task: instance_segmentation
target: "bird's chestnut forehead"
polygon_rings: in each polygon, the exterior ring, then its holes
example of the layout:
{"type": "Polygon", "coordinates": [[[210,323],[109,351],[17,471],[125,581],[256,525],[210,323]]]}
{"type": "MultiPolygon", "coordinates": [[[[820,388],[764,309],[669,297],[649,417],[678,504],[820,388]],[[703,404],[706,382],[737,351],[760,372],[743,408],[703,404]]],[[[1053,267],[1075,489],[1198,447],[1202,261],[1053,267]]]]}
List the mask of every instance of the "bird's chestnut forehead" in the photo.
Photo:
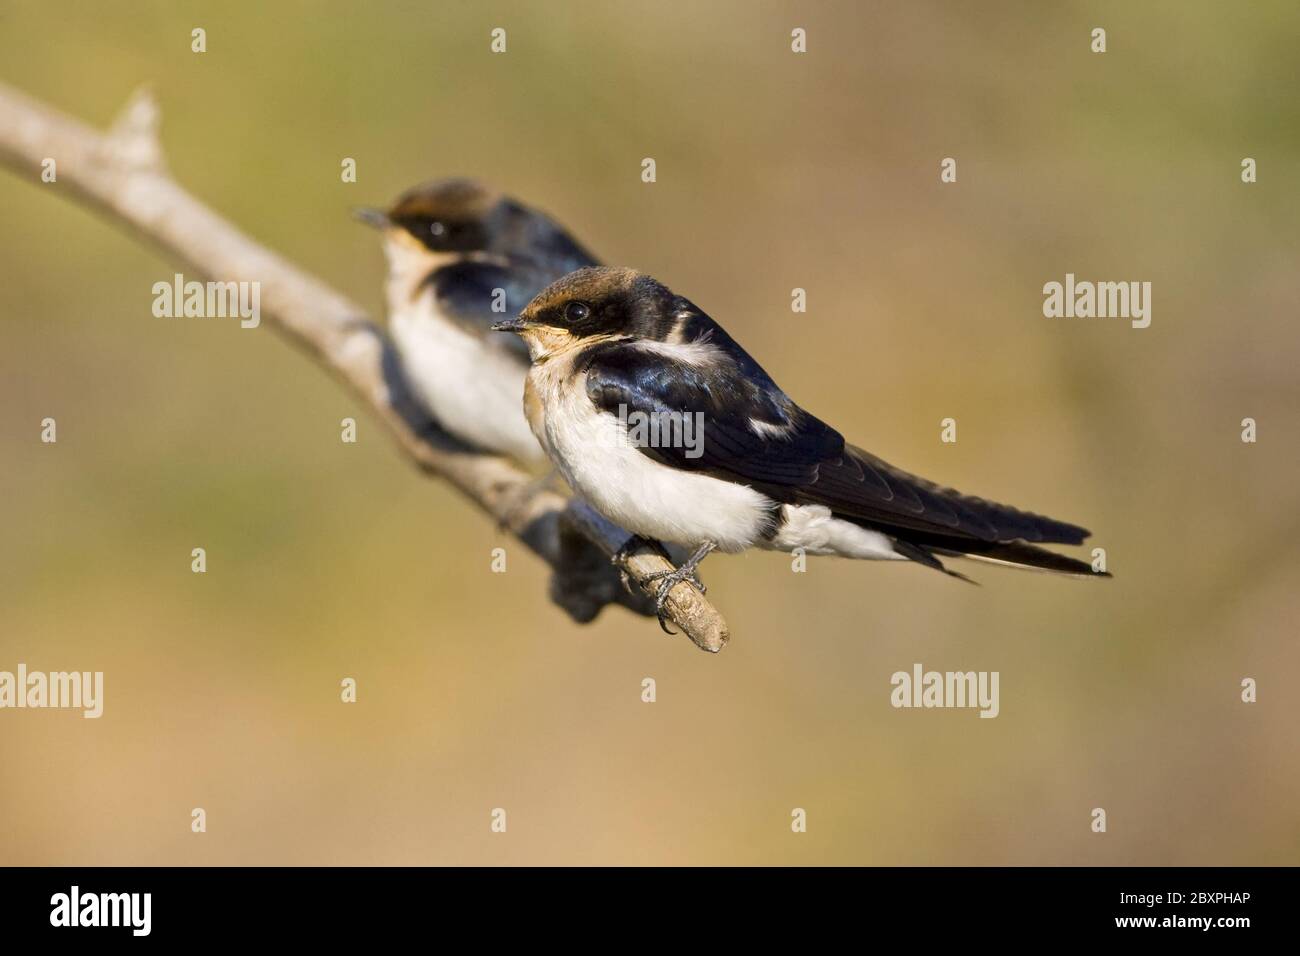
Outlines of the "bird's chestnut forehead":
{"type": "Polygon", "coordinates": [[[563,305],[571,300],[600,301],[612,296],[629,292],[643,274],[629,268],[595,267],[578,270],[554,282],[535,297],[528,307],[530,314],[538,314],[563,305]]]}
{"type": "Polygon", "coordinates": [[[456,179],[439,181],[415,187],[398,198],[388,212],[392,219],[420,218],[459,220],[483,218],[501,198],[500,194],[472,180],[456,179]]]}

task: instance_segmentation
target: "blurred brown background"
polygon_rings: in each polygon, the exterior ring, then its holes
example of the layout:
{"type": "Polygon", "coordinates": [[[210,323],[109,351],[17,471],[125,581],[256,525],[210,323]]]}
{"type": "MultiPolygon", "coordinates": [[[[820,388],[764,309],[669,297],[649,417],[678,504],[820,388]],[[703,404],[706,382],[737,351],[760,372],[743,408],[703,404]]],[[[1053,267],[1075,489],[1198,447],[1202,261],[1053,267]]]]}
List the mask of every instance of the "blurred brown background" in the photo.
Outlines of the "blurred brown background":
{"type": "Polygon", "coordinates": [[[1300,620],[1296,245],[1300,206],[1295,3],[633,3],[158,3],[13,3],[0,6],[0,79],[102,127],[141,82],[158,92],[170,165],[183,184],[254,235],[378,311],[383,264],[374,236],[347,215],[431,176],[472,173],[554,213],[603,259],[649,271],[717,316],[801,403],[889,461],[963,489],[1090,526],[1116,580],[1078,582],[963,564],[984,586],[971,588],[920,568],[816,560],[799,576],[781,554],[710,558],[704,574],[735,638],[717,658],[615,608],[584,629],[545,600],[546,570],[443,485],[423,479],[336,383],[270,333],[223,321],[153,319],[151,289],[174,265],[45,186],[0,173],[0,253],[1,669],[104,670],[106,714],[96,722],[67,711],[0,711],[0,862],[12,864],[475,863],[1279,864],[1300,862],[1296,620],[1300,620]],[[889,675],[920,661],[928,668],[1001,671],[1001,715],[891,709],[889,675]],[[1153,324],[1043,318],[1041,286],[1069,272],[1083,279],[1152,281],[1153,324]],[[338,421],[358,417],[360,443],[340,444],[338,421]],[[509,573],[488,572],[492,547],[508,548],[509,573]],[[358,678],[359,703],[339,703],[342,677],[358,678]],[[487,51],[494,26],[508,29],[508,54],[487,51]],[[489,833],[491,808],[509,811],[509,833],[489,833]],[[959,443],[940,444],[939,421],[957,418],[959,443]],[[1092,27],[1107,28],[1109,53],[1089,52],[1092,27]],[[358,159],[359,183],[340,183],[342,157],[358,159]],[[958,158],[958,183],[938,182],[944,156],[958,158]],[[58,419],[58,444],[39,443],[43,417],[58,419]],[[1091,834],[1089,812],[1106,807],[1110,832],[1091,834]],[[790,313],[793,286],[808,289],[808,314],[790,313]],[[790,833],[791,808],[808,810],[808,833],[790,833]],[[1239,701],[1245,676],[1259,680],[1259,703],[1239,701]],[[789,52],[795,26],[808,29],[808,54],[789,52]],[[1244,156],[1258,160],[1259,183],[1239,181],[1244,156]],[[1258,444],[1240,442],[1243,417],[1259,421],[1258,444]],[[206,808],[208,833],[190,833],[191,808],[206,808]],[[208,574],[189,571],[195,546],[208,549],[208,574]],[[208,53],[189,52],[193,27],[207,29],[208,53]],[[658,160],[658,183],[640,183],[644,156],[658,160]],[[645,676],[657,679],[658,703],[639,701],[645,676]]]}

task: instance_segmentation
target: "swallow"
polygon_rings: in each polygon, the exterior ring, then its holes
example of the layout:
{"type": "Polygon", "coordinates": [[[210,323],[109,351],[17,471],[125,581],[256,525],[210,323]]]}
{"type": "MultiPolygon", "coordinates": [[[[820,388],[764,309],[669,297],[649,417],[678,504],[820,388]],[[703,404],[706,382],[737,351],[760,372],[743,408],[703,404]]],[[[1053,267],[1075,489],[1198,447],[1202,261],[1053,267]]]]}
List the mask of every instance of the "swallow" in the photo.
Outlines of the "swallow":
{"type": "Polygon", "coordinates": [[[404,193],[386,210],[360,209],[356,218],[381,230],[388,269],[386,296],[391,333],[410,392],[423,409],[453,435],[479,450],[508,455],[525,464],[545,459],[521,411],[520,401],[529,364],[526,348],[518,341],[490,334],[491,323],[516,312],[547,285],[575,269],[598,263],[567,231],[543,213],[470,179],[454,178],[423,184],[404,193]]]}
{"type": "Polygon", "coordinates": [[[703,591],[695,570],[711,551],[736,552],[756,548],[863,559],[911,561],[969,581],[943,564],[942,557],[962,557],[1077,576],[1094,575],[1091,565],[1040,546],[1046,544],[1080,545],[1090,533],[1085,528],[957,492],[908,473],[845,441],[839,431],[799,407],[710,315],[649,276],[627,268],[585,268],[562,278],[538,294],[516,318],[497,323],[496,329],[515,333],[527,344],[531,362],[524,393],[525,415],[537,440],[571,487],[610,520],[641,536],[688,547],[691,556],[675,570],[658,576],[657,607],[663,625],[663,606],[671,589],[681,582],[703,591]]]}

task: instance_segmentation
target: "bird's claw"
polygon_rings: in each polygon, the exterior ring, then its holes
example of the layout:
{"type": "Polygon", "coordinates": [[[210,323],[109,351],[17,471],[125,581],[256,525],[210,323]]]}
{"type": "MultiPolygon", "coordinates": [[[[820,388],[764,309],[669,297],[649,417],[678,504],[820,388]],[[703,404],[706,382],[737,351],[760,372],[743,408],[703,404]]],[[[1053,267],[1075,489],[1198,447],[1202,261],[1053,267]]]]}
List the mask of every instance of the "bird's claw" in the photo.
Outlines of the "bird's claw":
{"type": "Polygon", "coordinates": [[[625,562],[643,547],[655,546],[655,543],[638,535],[634,535],[626,539],[610,559],[611,563],[618,569],[622,585],[628,593],[634,595],[638,593],[637,589],[634,587],[625,562]]]}
{"type": "Polygon", "coordinates": [[[653,572],[645,577],[645,583],[660,581],[656,594],[656,615],[661,628],[666,634],[673,635],[677,633],[668,628],[665,618],[665,609],[669,595],[673,588],[683,582],[693,587],[701,594],[707,594],[707,588],[699,578],[694,567],[683,567],[668,571],[653,572]]]}
{"type": "MultiPolygon", "coordinates": [[[[639,582],[642,588],[647,588],[655,582],[660,582],[656,590],[655,605],[657,619],[662,630],[671,636],[676,633],[667,626],[665,610],[669,595],[677,584],[686,583],[693,587],[702,595],[707,594],[707,589],[697,574],[698,564],[717,546],[710,541],[700,546],[680,567],[674,567],[669,570],[652,572],[643,576],[639,582]]],[[[623,561],[641,547],[650,547],[672,565],[672,558],[660,543],[640,536],[633,536],[624,543],[611,560],[619,566],[624,585],[631,591],[631,583],[623,561]]]]}
{"type": "Polygon", "coordinates": [[[638,551],[644,548],[649,548],[666,557],[666,554],[658,543],[639,535],[632,535],[626,539],[616,552],[610,558],[612,564],[619,566],[638,551]]]}

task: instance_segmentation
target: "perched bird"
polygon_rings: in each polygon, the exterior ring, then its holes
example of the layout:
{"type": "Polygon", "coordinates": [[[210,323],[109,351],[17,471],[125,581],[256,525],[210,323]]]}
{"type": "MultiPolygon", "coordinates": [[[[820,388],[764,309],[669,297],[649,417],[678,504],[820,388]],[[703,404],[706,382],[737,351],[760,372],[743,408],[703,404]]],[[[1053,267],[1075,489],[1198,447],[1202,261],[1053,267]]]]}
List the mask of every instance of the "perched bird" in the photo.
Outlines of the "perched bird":
{"type": "Polygon", "coordinates": [[[541,461],[543,455],[520,409],[528,361],[527,350],[516,340],[489,334],[490,325],[504,315],[513,315],[546,285],[576,269],[597,264],[595,259],[559,225],[542,213],[469,179],[445,179],[416,187],[405,193],[387,210],[359,209],[358,219],[382,229],[389,270],[386,288],[390,327],[406,379],[415,398],[448,432],[478,449],[509,455],[523,462],[541,461]]]}
{"type": "Polygon", "coordinates": [[[694,570],[711,550],[735,552],[752,547],[863,559],[910,560],[961,578],[944,567],[940,557],[959,556],[1074,575],[1094,574],[1088,564],[1037,546],[1045,543],[1079,544],[1090,534],[1086,529],[944,488],[895,467],[845,441],[839,432],[795,404],[760,366],[707,313],[647,275],[622,268],[585,268],[562,278],[541,292],[515,319],[499,322],[493,328],[517,333],[527,343],[532,363],[524,395],[525,411],[533,433],[571,487],[609,519],[642,536],[690,546],[694,552],[676,571],[663,573],[657,593],[661,624],[667,594],[679,582],[701,587],[694,570]]]}

